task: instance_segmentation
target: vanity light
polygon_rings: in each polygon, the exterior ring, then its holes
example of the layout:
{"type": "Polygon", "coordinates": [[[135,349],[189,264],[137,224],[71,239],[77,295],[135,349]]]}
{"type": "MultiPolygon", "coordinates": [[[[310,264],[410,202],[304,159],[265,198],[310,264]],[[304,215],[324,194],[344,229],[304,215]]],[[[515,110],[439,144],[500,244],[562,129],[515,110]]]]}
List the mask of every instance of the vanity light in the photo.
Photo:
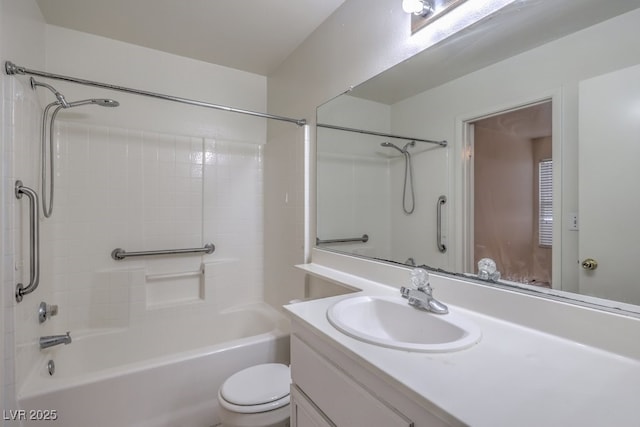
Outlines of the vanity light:
{"type": "Polygon", "coordinates": [[[432,3],[428,0],[402,0],[402,7],[405,12],[420,16],[424,18],[428,16],[434,12],[434,8],[432,3]]]}
{"type": "Polygon", "coordinates": [[[411,30],[413,34],[431,22],[437,19],[466,1],[467,0],[402,0],[402,7],[405,12],[412,14],[411,21],[411,30]]]}

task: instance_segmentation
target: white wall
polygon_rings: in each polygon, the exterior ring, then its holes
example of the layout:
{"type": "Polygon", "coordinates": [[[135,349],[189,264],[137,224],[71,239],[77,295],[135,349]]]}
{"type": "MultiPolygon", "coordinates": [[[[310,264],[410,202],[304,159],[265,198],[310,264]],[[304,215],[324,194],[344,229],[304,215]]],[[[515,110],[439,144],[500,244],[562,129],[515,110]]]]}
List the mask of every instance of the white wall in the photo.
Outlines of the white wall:
{"type": "Polygon", "coordinates": [[[462,120],[468,120],[556,95],[554,110],[554,159],[561,163],[559,168],[554,168],[554,181],[563,183],[556,193],[562,196],[561,206],[557,206],[559,230],[562,234],[562,253],[554,254],[554,262],[562,262],[562,269],[554,269],[554,287],[561,281],[563,290],[577,291],[577,245],[578,233],[568,230],[569,213],[578,211],[577,189],[578,111],[578,84],[581,80],[640,62],[640,54],[636,42],[640,37],[640,10],[636,10],[495,64],[395,104],[392,109],[393,117],[402,117],[406,123],[416,123],[450,142],[452,147],[450,162],[452,185],[452,211],[449,232],[455,252],[454,265],[455,271],[462,271],[461,236],[453,215],[461,210],[461,186],[463,145],[461,128],[462,120]],[[555,272],[561,272],[562,280],[555,280],[555,272]],[[583,49],[589,45],[588,53],[583,49]]]}
{"type": "MultiPolygon", "coordinates": [[[[16,358],[14,325],[19,323],[32,331],[36,330],[37,323],[34,316],[38,302],[33,299],[16,306],[14,293],[17,282],[28,280],[28,250],[25,244],[29,238],[20,231],[27,230],[27,200],[17,200],[13,192],[15,179],[22,179],[26,185],[34,187],[37,175],[35,169],[28,167],[26,158],[37,158],[37,127],[29,127],[27,123],[37,122],[39,109],[36,98],[27,81],[8,77],[2,72],[2,112],[0,117],[2,130],[0,137],[2,161],[0,165],[2,184],[0,191],[2,206],[0,213],[2,236],[2,253],[0,269],[2,273],[2,290],[0,298],[3,314],[0,320],[0,352],[2,356],[0,367],[0,404],[3,409],[18,409],[15,399],[16,385],[15,366],[16,358]]],[[[29,67],[44,68],[44,22],[36,3],[30,0],[1,0],[0,5],[0,60],[4,70],[4,61],[9,60],[29,67]]],[[[3,420],[3,424],[8,426],[11,422],[3,420]]]]}
{"type": "MultiPolygon", "coordinates": [[[[88,34],[48,25],[46,29],[46,66],[48,71],[101,82],[250,110],[261,111],[266,110],[266,77],[153,50],[88,34]]],[[[117,99],[122,105],[106,114],[98,108],[85,108],[67,112],[87,123],[96,121],[103,125],[112,125],[134,129],[152,129],[157,132],[218,138],[248,142],[263,142],[266,129],[265,120],[224,111],[212,110],[111,91],[60,82],[50,82],[70,100],[100,97],[117,99]],[[243,129],[239,135],[237,129],[243,129]]]]}
{"type": "MultiPolygon", "coordinates": [[[[402,11],[401,1],[381,0],[348,0],[313,33],[268,79],[268,108],[271,113],[305,118],[314,124],[316,107],[346,90],[436,43],[469,23],[453,23],[447,18],[411,37],[410,16],[402,11]]],[[[293,265],[305,262],[305,239],[304,232],[305,203],[303,188],[305,172],[311,177],[311,188],[315,188],[315,168],[313,164],[307,172],[299,166],[304,164],[304,151],[299,133],[287,129],[282,124],[268,123],[268,143],[265,148],[265,221],[270,226],[265,231],[265,262],[269,269],[265,273],[265,289],[268,300],[277,305],[284,303],[293,297],[300,297],[304,290],[304,274],[294,269],[293,265]],[[293,188],[282,184],[292,182],[293,188]],[[292,236],[283,240],[280,236],[292,236]],[[296,225],[301,232],[295,232],[296,225]],[[284,197],[293,193],[294,197],[284,197]]],[[[311,203],[309,215],[312,241],[315,234],[315,205],[311,203]]],[[[476,6],[475,13],[478,18],[492,12],[485,7],[476,6]]],[[[507,0],[494,6],[498,8],[511,1],[507,0]]],[[[315,147],[315,134],[310,143],[315,147]]]]}
{"type": "MultiPolygon", "coordinates": [[[[263,145],[266,139],[266,120],[222,111],[210,110],[39,78],[62,92],[69,101],[100,97],[118,99],[119,108],[79,107],[59,113],[56,128],[56,193],[53,217],[41,221],[41,283],[37,291],[16,307],[12,296],[17,278],[24,278],[28,266],[25,200],[16,202],[9,192],[16,175],[41,194],[39,171],[39,125],[42,106],[55,100],[47,89],[31,90],[28,76],[3,77],[3,199],[11,209],[2,210],[3,234],[7,229],[16,240],[3,239],[3,277],[6,332],[4,338],[3,388],[7,408],[16,408],[14,396],[41,353],[36,344],[39,336],[70,331],[77,336],[101,328],[134,326],[158,317],[189,315],[194,310],[220,310],[236,304],[262,299],[263,243],[263,145]],[[216,245],[216,253],[202,257],[117,262],[109,257],[111,250],[119,246],[129,251],[199,246],[210,241],[216,245]],[[203,286],[197,278],[169,281],[151,281],[147,275],[198,271],[204,261],[203,286]],[[59,315],[40,326],[37,321],[37,306],[41,300],[60,305],[59,315]],[[14,247],[21,253],[15,260],[11,252],[14,247]],[[13,265],[21,267],[14,274],[13,265]],[[13,358],[15,344],[18,357],[13,358]]],[[[35,2],[4,1],[3,20],[12,22],[3,29],[3,57],[24,67],[257,111],[266,110],[266,77],[43,24],[35,2]],[[33,58],[23,54],[32,50],[33,58]]]]}
{"type": "MultiPolygon", "coordinates": [[[[557,192],[563,195],[562,206],[557,212],[558,224],[566,224],[569,213],[577,210],[577,81],[637,62],[638,17],[639,11],[635,11],[481,70],[394,105],[392,109],[392,128],[413,134],[425,134],[434,139],[446,139],[451,145],[443,159],[448,162],[449,180],[445,185],[450,195],[446,210],[448,226],[449,266],[456,270],[462,271],[462,237],[458,225],[461,220],[461,164],[458,160],[463,156],[460,120],[476,118],[490,112],[553,96],[562,110],[554,115],[554,128],[560,129],[557,141],[563,144],[553,153],[554,159],[562,159],[562,173],[554,181],[563,183],[557,192]],[[615,49],[612,48],[611,35],[615,37],[615,49]],[[403,127],[410,122],[414,127],[403,127]]],[[[398,55],[407,57],[416,52],[420,33],[413,40],[406,30],[408,17],[390,2],[379,1],[367,2],[353,0],[347,2],[316,31],[269,79],[269,111],[313,118],[315,108],[354,84],[363,81],[398,61],[398,55]],[[365,8],[368,12],[366,21],[359,14],[365,8]],[[364,34],[371,39],[359,46],[364,34]],[[409,45],[416,50],[407,51],[409,45]]],[[[303,162],[301,149],[294,159],[277,158],[277,153],[285,150],[279,144],[296,150],[300,145],[296,140],[271,139],[279,130],[277,125],[269,125],[269,143],[266,148],[267,167],[265,178],[267,216],[284,212],[296,218],[304,218],[303,199],[290,201],[286,207],[280,204],[282,188],[277,185],[283,175],[293,182],[303,183],[304,174],[295,167],[303,162]]],[[[289,266],[304,262],[303,242],[302,238],[295,242],[297,250],[286,257],[275,257],[272,264],[280,266],[277,274],[265,276],[267,291],[274,301],[284,302],[287,295],[302,292],[303,275],[289,266]]],[[[555,261],[564,263],[562,269],[553,270],[562,273],[563,290],[574,291],[577,283],[577,233],[559,227],[563,239],[562,252],[556,250],[555,261]]],[[[314,213],[316,207],[311,206],[311,231],[315,230],[314,213]]],[[[283,228],[275,228],[267,232],[275,235],[285,232],[283,228]]],[[[317,172],[312,167],[309,171],[312,180],[317,172]]]]}
{"type": "MultiPolygon", "coordinates": [[[[323,248],[334,249],[351,253],[386,259],[391,257],[390,224],[390,167],[394,158],[400,154],[390,149],[381,147],[380,143],[390,139],[356,133],[318,127],[317,132],[322,143],[317,145],[317,160],[318,176],[323,177],[317,181],[318,238],[325,239],[356,238],[366,234],[370,239],[365,243],[357,243],[322,245],[323,248]]],[[[390,109],[388,105],[347,96],[342,96],[318,109],[318,122],[358,129],[366,129],[388,133],[390,129],[390,109]]]]}

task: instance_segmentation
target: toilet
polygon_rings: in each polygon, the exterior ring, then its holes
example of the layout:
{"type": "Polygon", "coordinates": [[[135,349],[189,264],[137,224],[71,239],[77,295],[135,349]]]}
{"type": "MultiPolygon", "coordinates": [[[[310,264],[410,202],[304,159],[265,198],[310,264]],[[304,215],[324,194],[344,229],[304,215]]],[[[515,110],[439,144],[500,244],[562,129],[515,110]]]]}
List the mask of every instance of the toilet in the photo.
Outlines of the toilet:
{"type": "Polygon", "coordinates": [[[223,383],[218,392],[218,400],[220,404],[220,419],[223,427],[288,427],[290,412],[290,388],[291,378],[289,366],[277,363],[269,363],[254,366],[244,369],[232,375],[223,383]]]}

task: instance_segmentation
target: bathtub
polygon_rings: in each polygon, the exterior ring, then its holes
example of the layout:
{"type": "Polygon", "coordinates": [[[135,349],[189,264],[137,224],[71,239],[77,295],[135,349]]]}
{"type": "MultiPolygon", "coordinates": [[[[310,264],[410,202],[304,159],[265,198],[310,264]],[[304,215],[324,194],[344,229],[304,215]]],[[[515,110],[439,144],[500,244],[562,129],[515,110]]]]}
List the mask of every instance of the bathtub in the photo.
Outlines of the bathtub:
{"type": "Polygon", "coordinates": [[[219,422],[218,414],[217,391],[225,379],[236,371],[255,364],[271,362],[289,363],[289,321],[276,310],[264,303],[255,303],[221,313],[211,314],[201,311],[191,315],[147,323],[120,330],[72,335],[73,343],[42,351],[40,362],[27,379],[18,396],[24,426],[41,425],[57,425],[67,427],[112,427],[116,426],[149,427],[211,427],[219,422]],[[48,373],[47,362],[54,359],[56,369],[53,377],[48,373]]]}

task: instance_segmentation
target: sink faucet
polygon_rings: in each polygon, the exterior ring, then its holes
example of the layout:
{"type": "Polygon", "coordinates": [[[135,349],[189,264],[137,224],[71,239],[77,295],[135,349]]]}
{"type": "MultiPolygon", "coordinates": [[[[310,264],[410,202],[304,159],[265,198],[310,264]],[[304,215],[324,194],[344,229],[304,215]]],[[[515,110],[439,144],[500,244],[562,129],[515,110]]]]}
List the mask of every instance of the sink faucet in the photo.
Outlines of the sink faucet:
{"type": "Polygon", "coordinates": [[[434,298],[432,294],[433,290],[428,281],[428,274],[425,269],[417,268],[412,271],[411,280],[414,288],[401,287],[400,291],[403,297],[408,299],[408,304],[414,307],[428,311],[437,314],[448,314],[448,307],[434,298]]]}
{"type": "Polygon", "coordinates": [[[41,337],[39,341],[40,349],[43,349],[51,347],[62,344],[69,344],[73,341],[70,336],[70,332],[63,335],[59,335],[45,336],[41,337]]]}

